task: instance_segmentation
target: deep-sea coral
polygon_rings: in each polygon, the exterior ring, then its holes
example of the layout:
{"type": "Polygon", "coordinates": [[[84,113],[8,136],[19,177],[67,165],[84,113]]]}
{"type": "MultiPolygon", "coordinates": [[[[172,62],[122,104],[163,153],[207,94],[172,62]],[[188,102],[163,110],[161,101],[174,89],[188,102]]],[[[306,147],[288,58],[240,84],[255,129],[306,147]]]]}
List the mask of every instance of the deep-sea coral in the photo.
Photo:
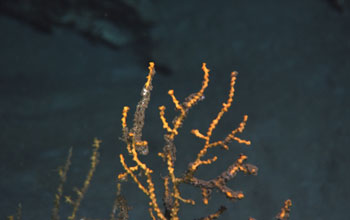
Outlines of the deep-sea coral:
{"type": "MultiPolygon", "coordinates": [[[[119,174],[118,179],[125,180],[127,176],[131,177],[141,191],[149,197],[149,213],[152,219],[170,220],[177,220],[181,202],[195,205],[195,201],[191,199],[185,199],[182,195],[179,188],[180,184],[188,184],[201,189],[204,204],[208,204],[212,191],[215,190],[221,192],[230,200],[234,201],[245,198],[243,192],[233,190],[226,185],[228,181],[235,177],[238,172],[244,172],[245,174],[256,175],[259,169],[256,166],[246,163],[247,155],[240,154],[235,162],[224,170],[217,176],[209,180],[205,180],[195,177],[196,170],[199,166],[211,164],[217,160],[217,156],[207,159],[204,158],[208,150],[215,147],[220,147],[228,151],[230,142],[235,141],[241,144],[250,145],[250,141],[239,138],[237,135],[243,132],[247,122],[248,116],[244,116],[242,122],[226,136],[223,140],[211,141],[213,131],[232,104],[235,90],[234,87],[236,80],[237,72],[232,72],[231,76],[230,89],[227,100],[222,106],[216,117],[213,119],[205,133],[200,132],[198,129],[194,129],[190,132],[204,142],[203,148],[199,151],[195,160],[191,162],[181,176],[175,176],[176,145],[175,147],[174,138],[179,134],[179,130],[192,107],[204,98],[204,92],[208,85],[209,81],[209,70],[204,62],[202,68],[204,75],[202,85],[198,92],[191,94],[182,102],[177,99],[172,89],[168,91],[174,104],[175,108],[178,113],[174,118],[170,126],[165,115],[165,106],[159,106],[159,112],[161,121],[165,130],[163,151],[158,153],[167,167],[168,173],[164,178],[164,190],[163,203],[164,209],[161,209],[155,193],[155,187],[152,178],[153,170],[146,164],[140,160],[139,154],[146,155],[148,152],[148,142],[142,139],[142,130],[144,123],[144,117],[150,98],[152,87],[152,79],[155,74],[154,63],[151,62],[149,66],[149,73],[147,77],[147,81],[144,86],[141,93],[141,99],[138,104],[134,116],[132,129],[127,126],[127,119],[129,107],[124,107],[121,120],[122,122],[123,135],[122,139],[125,143],[128,152],[135,164],[132,167],[126,164],[123,154],[120,154],[120,160],[126,172],[119,174]],[[146,177],[146,185],[141,182],[140,176],[146,177]]],[[[285,206],[281,211],[277,218],[286,219],[289,217],[289,208],[291,204],[290,200],[287,200],[285,206]]],[[[216,219],[226,208],[221,206],[218,211],[202,219],[216,219]]]]}
{"type": "MultiPolygon", "coordinates": [[[[162,197],[162,203],[159,202],[160,195],[156,195],[156,187],[152,178],[155,172],[148,165],[140,159],[140,155],[147,155],[149,151],[148,142],[142,138],[145,119],[145,113],[151,97],[152,81],[155,74],[155,64],[150,62],[147,80],[141,92],[141,98],[136,107],[132,126],[128,127],[128,114],[130,109],[127,105],[123,108],[121,121],[122,129],[122,135],[121,139],[126,145],[127,156],[132,159],[133,165],[127,164],[125,154],[118,155],[125,172],[119,172],[118,179],[116,197],[110,216],[110,220],[125,220],[129,218],[129,207],[126,199],[121,192],[121,185],[130,178],[149,199],[148,210],[151,219],[170,220],[179,220],[180,203],[187,203],[195,206],[197,202],[181,193],[180,185],[186,184],[200,189],[202,194],[202,201],[205,205],[209,204],[211,194],[215,191],[222,193],[226,198],[232,201],[244,199],[244,192],[234,190],[227,186],[227,182],[234,178],[239,171],[249,175],[257,175],[258,168],[252,164],[246,163],[247,155],[239,154],[234,162],[211,179],[205,180],[197,177],[196,172],[200,166],[210,165],[218,160],[218,156],[206,158],[207,152],[213,148],[220,147],[224,150],[228,150],[231,142],[235,141],[241,144],[249,146],[251,142],[237,136],[243,132],[247,123],[248,116],[244,114],[242,122],[221,140],[213,140],[212,135],[223,116],[230,108],[234,97],[237,72],[231,72],[230,89],[227,99],[222,105],[216,116],[204,132],[194,128],[191,133],[204,143],[202,149],[198,152],[193,161],[188,164],[187,169],[183,171],[181,175],[175,175],[176,147],[174,140],[179,133],[183,123],[192,107],[204,98],[204,94],[209,82],[209,70],[203,62],[202,69],[204,73],[202,85],[198,91],[190,95],[181,102],[177,99],[173,90],[168,91],[176,110],[177,114],[170,123],[165,114],[165,106],[159,106],[159,116],[165,131],[163,136],[164,144],[162,151],[157,154],[162,158],[167,173],[163,178],[164,193],[162,197]]],[[[72,206],[72,211],[68,219],[75,220],[82,200],[89,186],[99,160],[99,150],[101,141],[95,137],[91,159],[91,165],[82,187],[74,189],[76,196],[63,196],[63,186],[66,180],[71,161],[72,150],[70,149],[65,165],[59,168],[60,181],[55,196],[51,219],[56,220],[60,219],[59,213],[60,203],[63,198],[72,206]]],[[[290,212],[291,201],[287,199],[275,219],[288,220],[290,212]]],[[[227,208],[222,206],[215,212],[199,219],[209,220],[218,218],[227,208]]],[[[17,214],[8,219],[20,219],[21,213],[20,205],[17,214]]],[[[89,219],[83,217],[79,219],[89,219]]]]}

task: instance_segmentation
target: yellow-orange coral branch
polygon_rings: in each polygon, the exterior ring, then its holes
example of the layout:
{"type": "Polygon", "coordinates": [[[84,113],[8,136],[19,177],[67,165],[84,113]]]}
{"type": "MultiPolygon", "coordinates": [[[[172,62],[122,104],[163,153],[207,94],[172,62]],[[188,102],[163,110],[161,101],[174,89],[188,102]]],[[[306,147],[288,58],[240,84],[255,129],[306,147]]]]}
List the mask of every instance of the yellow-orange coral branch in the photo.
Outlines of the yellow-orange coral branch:
{"type": "MultiPolygon", "coordinates": [[[[207,133],[207,137],[211,137],[213,131],[220,120],[225,112],[227,112],[232,103],[235,89],[234,88],[235,83],[236,79],[237,72],[232,72],[231,75],[230,91],[229,94],[228,99],[226,103],[223,103],[223,106],[217,116],[211,123],[208,129],[207,133]]],[[[209,144],[209,138],[206,143],[207,144],[209,144]]]]}
{"type": "Polygon", "coordinates": [[[158,205],[154,191],[155,191],[155,188],[151,178],[151,175],[148,173],[146,173],[147,180],[148,186],[149,197],[151,201],[149,204],[157,214],[158,217],[162,220],[167,220],[161,211],[158,205]]]}
{"type": "Polygon", "coordinates": [[[141,169],[142,169],[147,173],[152,173],[153,171],[146,166],[147,165],[143,163],[139,160],[138,155],[135,149],[135,147],[133,147],[132,151],[133,155],[133,159],[141,169]]]}
{"type": "MultiPolygon", "coordinates": [[[[149,195],[149,192],[148,191],[141,183],[131,169],[126,165],[125,160],[122,154],[120,154],[120,161],[123,167],[126,171],[133,179],[134,181],[143,192],[147,195],[149,195]]],[[[118,178],[122,178],[124,176],[118,176],[118,178]]]]}
{"type": "Polygon", "coordinates": [[[181,111],[182,113],[184,110],[182,106],[181,106],[179,102],[176,98],[174,94],[174,90],[169,90],[168,93],[171,97],[174,104],[176,108],[177,109],[181,111]]]}
{"type": "Polygon", "coordinates": [[[147,82],[145,83],[145,87],[147,90],[150,85],[152,78],[155,73],[154,64],[154,62],[149,62],[149,68],[148,66],[149,72],[149,73],[147,77],[147,82]]]}
{"type": "Polygon", "coordinates": [[[149,210],[149,213],[152,220],[156,220],[155,216],[153,214],[153,209],[151,208],[147,209],[149,210]]]}
{"type": "Polygon", "coordinates": [[[171,128],[166,120],[166,119],[164,115],[165,115],[165,106],[161,106],[159,107],[160,113],[160,118],[163,124],[163,128],[167,130],[167,132],[171,133],[175,133],[177,136],[177,132],[176,130],[171,128]]]}
{"type": "Polygon", "coordinates": [[[238,143],[247,145],[251,145],[251,141],[247,140],[244,140],[237,137],[233,137],[233,140],[236,140],[238,143]]]}
{"type": "Polygon", "coordinates": [[[122,123],[122,127],[124,128],[127,127],[126,118],[127,118],[127,114],[130,108],[128,106],[124,106],[122,114],[122,120],[121,118],[122,123]]]}
{"type": "Polygon", "coordinates": [[[188,204],[195,205],[195,201],[191,199],[185,199],[183,198],[179,195],[175,196],[173,197],[175,197],[181,201],[188,204]]]}
{"type": "Polygon", "coordinates": [[[200,91],[198,91],[192,99],[187,103],[187,107],[190,108],[199,100],[203,97],[203,94],[208,85],[209,81],[209,74],[210,70],[206,67],[206,63],[203,63],[202,65],[202,69],[204,73],[202,84],[200,91]]]}
{"type": "Polygon", "coordinates": [[[171,179],[173,186],[173,197],[175,198],[173,207],[172,207],[170,215],[171,215],[172,219],[176,219],[179,217],[177,217],[180,205],[178,200],[181,198],[178,187],[178,185],[176,182],[176,178],[174,172],[174,164],[172,160],[172,158],[170,154],[167,154],[167,163],[169,175],[171,179]]]}
{"type": "Polygon", "coordinates": [[[199,159],[201,158],[197,158],[197,160],[191,164],[190,169],[193,171],[195,171],[199,166],[203,164],[206,165],[210,164],[216,161],[217,160],[217,156],[214,156],[213,158],[205,160],[203,161],[199,159]]]}
{"type": "Polygon", "coordinates": [[[215,157],[202,161],[201,160],[201,164],[207,165],[212,163],[216,161],[218,159],[217,156],[213,156],[215,157]]]}
{"type": "Polygon", "coordinates": [[[235,136],[236,133],[242,133],[245,128],[248,119],[248,115],[244,115],[243,121],[240,123],[239,127],[235,129],[225,138],[224,143],[227,143],[231,141],[231,140],[235,140],[239,143],[249,145],[252,143],[248,140],[244,140],[235,136]]]}
{"type": "Polygon", "coordinates": [[[201,139],[207,140],[209,138],[200,133],[198,129],[194,129],[190,131],[192,132],[191,133],[195,135],[197,137],[201,139]]]}
{"type": "Polygon", "coordinates": [[[240,133],[242,133],[245,128],[248,118],[248,115],[244,115],[243,120],[240,124],[238,128],[234,129],[230,134],[230,135],[234,135],[239,132],[240,133]]]}
{"type": "Polygon", "coordinates": [[[208,148],[219,146],[221,146],[226,150],[227,150],[229,149],[228,145],[227,145],[222,141],[215,141],[217,142],[210,143],[208,146],[208,148]]]}

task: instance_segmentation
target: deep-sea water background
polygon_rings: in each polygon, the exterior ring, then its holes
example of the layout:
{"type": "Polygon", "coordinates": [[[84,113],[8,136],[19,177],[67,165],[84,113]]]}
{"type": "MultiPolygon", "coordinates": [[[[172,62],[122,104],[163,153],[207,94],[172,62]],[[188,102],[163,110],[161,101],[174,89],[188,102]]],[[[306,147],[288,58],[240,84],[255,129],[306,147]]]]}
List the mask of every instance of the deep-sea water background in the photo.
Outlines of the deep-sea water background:
{"type": "MultiPolygon", "coordinates": [[[[163,132],[158,115],[158,106],[165,104],[167,108],[166,114],[171,117],[173,107],[166,91],[173,88],[180,99],[200,88],[202,73],[200,68],[203,61],[207,62],[212,74],[205,100],[193,109],[185,123],[181,134],[176,141],[178,153],[176,168],[179,174],[194,157],[201,147],[201,143],[189,133],[190,129],[197,128],[203,133],[226,98],[229,87],[230,72],[235,69],[240,73],[237,80],[235,100],[231,110],[224,117],[214,134],[214,139],[220,139],[239,124],[244,114],[249,114],[248,126],[241,137],[252,140],[252,146],[248,148],[233,143],[230,151],[212,150],[208,155],[219,154],[219,161],[214,165],[201,168],[197,175],[206,179],[213,178],[234,161],[240,152],[247,153],[249,162],[260,168],[258,177],[239,175],[229,183],[232,188],[245,191],[246,199],[236,203],[227,202],[224,197],[215,193],[207,208],[200,204],[200,190],[184,187],[183,198],[196,198],[199,208],[194,209],[189,205],[181,205],[182,219],[194,219],[213,212],[223,203],[229,210],[223,214],[222,219],[246,219],[250,216],[260,219],[271,219],[278,211],[283,201],[288,198],[293,199],[292,219],[344,219],[348,214],[350,176],[348,172],[350,152],[349,148],[350,100],[349,88],[350,58],[350,11],[341,14],[329,7],[326,1],[255,1],[225,1],[215,4],[211,1],[159,2],[155,8],[155,23],[150,36],[154,42],[153,55],[157,62],[165,64],[172,69],[173,74],[166,76],[159,74],[154,78],[154,88],[144,130],[144,138],[150,142],[150,155],[145,158],[151,168],[156,170],[154,177],[158,189],[162,188],[158,171],[167,172],[157,154],[161,149],[163,132]]],[[[123,143],[117,139],[121,136],[120,119],[122,107],[127,105],[134,109],[147,72],[147,67],[141,63],[137,53],[127,47],[116,52],[102,45],[93,45],[73,32],[57,28],[51,36],[40,33],[23,24],[6,17],[0,17],[0,111],[1,123],[0,142],[0,214],[1,218],[15,212],[17,203],[21,202],[23,207],[23,219],[48,219],[57,185],[57,167],[63,164],[69,148],[73,146],[73,158],[65,193],[72,194],[70,187],[81,186],[88,168],[93,137],[102,138],[101,161],[82,206],[80,215],[92,218],[108,218],[114,198],[116,174],[122,170],[117,156],[125,151],[123,143]]],[[[131,205],[130,219],[142,219],[148,215],[146,197],[137,189],[135,184],[126,184],[123,189],[131,205]]],[[[61,214],[66,214],[68,209],[63,206],[61,214]]]]}

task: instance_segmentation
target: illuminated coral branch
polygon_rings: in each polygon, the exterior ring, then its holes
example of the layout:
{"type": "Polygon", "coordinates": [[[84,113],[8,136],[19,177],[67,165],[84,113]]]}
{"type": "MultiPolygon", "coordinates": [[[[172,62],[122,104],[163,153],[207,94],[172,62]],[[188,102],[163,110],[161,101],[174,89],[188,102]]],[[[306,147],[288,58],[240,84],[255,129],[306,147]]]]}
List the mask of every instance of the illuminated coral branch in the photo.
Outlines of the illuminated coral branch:
{"type": "MultiPolygon", "coordinates": [[[[163,152],[158,153],[163,159],[167,163],[169,175],[172,185],[172,193],[171,191],[172,198],[165,199],[165,213],[169,213],[169,219],[178,219],[178,213],[180,205],[180,201],[186,203],[194,205],[196,203],[190,199],[184,199],[180,194],[179,187],[178,189],[179,184],[184,182],[179,178],[175,177],[174,172],[174,165],[176,158],[176,148],[174,142],[173,142],[176,135],[178,135],[178,131],[181,127],[185,118],[186,118],[189,111],[198,101],[203,100],[204,92],[208,85],[209,81],[209,69],[207,68],[205,63],[203,63],[202,68],[204,74],[203,78],[202,85],[199,91],[188,96],[183,103],[180,103],[174,94],[174,90],[169,90],[168,94],[170,95],[175,106],[175,109],[179,111],[179,115],[176,116],[172,121],[172,127],[170,127],[165,117],[165,106],[159,106],[160,114],[160,118],[167,133],[164,135],[165,145],[163,148],[163,152]]],[[[170,190],[168,186],[166,190],[170,190]]]]}
{"type": "Polygon", "coordinates": [[[124,107],[123,112],[122,122],[123,132],[123,142],[131,142],[127,139],[131,136],[130,133],[132,133],[132,142],[134,143],[136,151],[144,155],[148,155],[148,145],[147,141],[142,141],[142,130],[144,125],[145,111],[147,108],[150,100],[151,92],[153,87],[152,84],[152,80],[155,73],[154,63],[150,61],[149,66],[149,73],[147,77],[147,81],[144,86],[141,92],[141,100],[138,102],[134,116],[134,120],[133,127],[129,130],[127,126],[127,114],[130,108],[127,106],[124,107]]]}
{"type": "Polygon", "coordinates": [[[136,166],[130,167],[126,164],[124,157],[121,153],[120,156],[120,160],[123,167],[126,172],[118,175],[118,180],[125,180],[127,175],[131,176],[133,180],[144,193],[149,197],[150,201],[149,203],[150,209],[149,211],[152,218],[154,219],[153,210],[159,219],[166,220],[162,212],[159,207],[155,193],[154,183],[153,183],[151,175],[154,172],[148,166],[139,159],[139,154],[145,155],[148,154],[148,145],[147,141],[142,140],[142,130],[144,125],[145,111],[147,109],[151,94],[152,86],[152,80],[155,73],[154,63],[150,61],[149,68],[149,73],[147,77],[147,81],[144,86],[141,93],[141,100],[138,102],[134,116],[134,121],[133,126],[130,130],[127,126],[127,118],[128,112],[130,108],[125,106],[123,110],[121,122],[122,122],[123,135],[122,140],[126,143],[128,152],[132,157],[133,160],[136,164],[136,166]],[[143,173],[146,177],[147,186],[144,186],[139,179],[139,178],[135,172],[137,171],[143,173]]]}
{"type": "Polygon", "coordinates": [[[163,123],[163,128],[168,132],[167,136],[168,139],[173,140],[176,135],[178,134],[178,130],[182,125],[183,122],[186,117],[188,112],[194,105],[198,103],[198,101],[202,100],[204,96],[204,92],[208,85],[209,81],[209,72],[210,70],[206,67],[206,63],[203,63],[202,68],[204,72],[202,86],[198,92],[194,93],[187,97],[183,103],[181,105],[175,96],[173,90],[169,90],[168,93],[171,97],[176,109],[180,111],[180,113],[177,117],[176,116],[172,122],[174,128],[170,128],[169,124],[167,123],[164,114],[165,116],[164,110],[165,112],[165,106],[161,106],[159,107],[160,113],[160,117],[163,123]]]}
{"type": "Polygon", "coordinates": [[[183,177],[178,179],[178,182],[183,182],[201,188],[204,204],[208,204],[208,200],[213,189],[216,189],[225,194],[228,199],[233,200],[244,198],[244,194],[239,191],[233,191],[225,185],[227,181],[235,177],[237,172],[241,171],[247,174],[256,175],[258,170],[257,166],[243,163],[248,157],[242,154],[241,154],[237,161],[219,176],[211,180],[207,181],[196,178],[194,174],[200,165],[208,165],[216,161],[219,158],[216,156],[205,160],[201,159],[206,155],[208,149],[218,146],[221,146],[228,151],[228,145],[233,139],[242,144],[251,145],[250,141],[245,140],[235,137],[236,133],[242,133],[245,127],[248,117],[246,114],[243,119],[238,128],[234,129],[223,141],[210,142],[212,134],[222,117],[224,113],[228,111],[233,101],[234,93],[234,87],[236,80],[237,72],[231,72],[231,78],[230,89],[227,101],[223,103],[221,109],[214,120],[210,124],[208,130],[204,136],[198,129],[194,129],[190,132],[197,137],[205,141],[203,148],[199,152],[195,161],[194,161],[189,164],[188,168],[183,177]]]}

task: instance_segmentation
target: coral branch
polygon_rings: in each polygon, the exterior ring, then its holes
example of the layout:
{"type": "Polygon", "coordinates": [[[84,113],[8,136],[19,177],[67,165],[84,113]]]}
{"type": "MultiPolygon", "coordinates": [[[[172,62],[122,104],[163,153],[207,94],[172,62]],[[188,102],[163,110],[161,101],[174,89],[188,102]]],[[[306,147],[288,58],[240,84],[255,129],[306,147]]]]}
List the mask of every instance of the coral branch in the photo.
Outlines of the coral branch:
{"type": "MultiPolygon", "coordinates": [[[[138,152],[143,155],[147,155],[149,150],[148,151],[148,147],[147,142],[143,141],[142,140],[142,130],[144,125],[145,111],[148,107],[148,106],[150,99],[152,88],[152,79],[156,72],[155,73],[154,63],[150,61],[149,66],[149,73],[147,77],[147,81],[144,86],[141,92],[141,100],[138,102],[134,116],[134,121],[132,129],[130,130],[133,135],[133,142],[137,143],[136,148],[137,152],[138,152]]],[[[128,135],[124,133],[130,129],[123,129],[124,134],[122,135],[125,139],[128,135]]],[[[122,121],[123,119],[126,114],[127,109],[126,111],[125,107],[123,111],[123,116],[122,121]]]]}
{"type": "Polygon", "coordinates": [[[209,220],[216,219],[221,216],[221,214],[225,211],[226,211],[227,208],[223,206],[222,206],[214,213],[209,215],[209,216],[202,218],[198,219],[201,220],[209,220]]]}
{"type": "Polygon", "coordinates": [[[100,147],[100,145],[102,141],[96,138],[95,137],[93,144],[93,150],[91,158],[90,156],[91,162],[90,168],[89,170],[83,185],[81,189],[75,188],[76,195],[77,193],[77,197],[74,201],[71,197],[67,196],[65,197],[67,202],[73,205],[73,210],[71,214],[68,218],[70,220],[75,220],[77,212],[89,186],[92,178],[96,169],[96,167],[99,162],[99,153],[98,151],[100,147]]]}
{"type": "Polygon", "coordinates": [[[60,219],[59,214],[60,203],[63,193],[63,186],[65,183],[67,178],[67,174],[69,170],[71,163],[72,152],[72,148],[70,148],[68,154],[66,161],[64,165],[64,166],[58,168],[60,182],[58,186],[57,191],[55,195],[54,203],[54,207],[52,210],[51,219],[54,220],[58,220],[60,219]]]}

